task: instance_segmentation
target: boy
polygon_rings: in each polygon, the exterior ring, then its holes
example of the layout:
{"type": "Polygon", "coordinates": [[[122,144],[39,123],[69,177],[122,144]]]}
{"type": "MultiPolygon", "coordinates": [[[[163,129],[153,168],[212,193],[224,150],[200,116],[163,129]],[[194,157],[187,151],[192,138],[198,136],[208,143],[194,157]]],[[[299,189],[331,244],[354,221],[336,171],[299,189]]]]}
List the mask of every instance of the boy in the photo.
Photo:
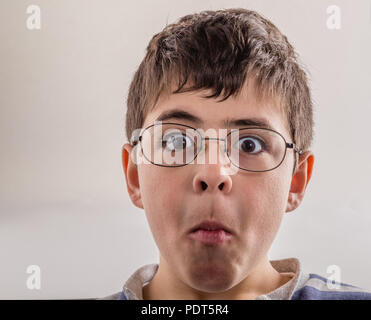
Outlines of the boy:
{"type": "Polygon", "coordinates": [[[154,36],[147,47],[147,53],[134,76],[127,99],[126,133],[130,143],[124,144],[122,158],[128,192],[135,206],[144,209],[153,235],[160,252],[159,264],[147,265],[137,270],[125,284],[123,290],[103,299],[371,299],[371,294],[361,289],[341,283],[330,289],[326,279],[314,274],[304,274],[297,258],[269,261],[267,255],[285,213],[295,210],[302,201],[313,170],[314,156],[310,149],[313,136],[312,102],[305,72],[299,66],[294,48],[273,24],[255,12],[243,9],[228,9],[187,15],[154,36]],[[220,159],[211,163],[203,158],[215,152],[220,159]]]}

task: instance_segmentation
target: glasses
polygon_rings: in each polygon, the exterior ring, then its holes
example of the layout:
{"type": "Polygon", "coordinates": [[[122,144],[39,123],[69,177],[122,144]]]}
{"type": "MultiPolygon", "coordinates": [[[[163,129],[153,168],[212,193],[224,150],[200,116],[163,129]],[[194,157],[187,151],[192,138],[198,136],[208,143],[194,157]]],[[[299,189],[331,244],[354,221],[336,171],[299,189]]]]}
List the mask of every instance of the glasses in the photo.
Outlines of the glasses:
{"type": "MultiPolygon", "coordinates": [[[[131,142],[134,147],[139,142],[142,153],[145,159],[154,165],[168,167],[178,167],[187,165],[193,162],[203,149],[205,140],[215,140],[224,142],[224,151],[231,163],[240,169],[255,172],[261,172],[273,170],[279,166],[283,161],[286,155],[287,148],[291,148],[300,155],[304,152],[298,149],[294,143],[287,143],[284,137],[279,133],[271,129],[256,127],[252,127],[232,130],[223,138],[206,137],[203,130],[196,129],[190,126],[176,123],[164,123],[160,122],[151,125],[143,129],[139,136],[133,136],[131,142]]],[[[201,158],[200,163],[204,163],[201,158]]]]}

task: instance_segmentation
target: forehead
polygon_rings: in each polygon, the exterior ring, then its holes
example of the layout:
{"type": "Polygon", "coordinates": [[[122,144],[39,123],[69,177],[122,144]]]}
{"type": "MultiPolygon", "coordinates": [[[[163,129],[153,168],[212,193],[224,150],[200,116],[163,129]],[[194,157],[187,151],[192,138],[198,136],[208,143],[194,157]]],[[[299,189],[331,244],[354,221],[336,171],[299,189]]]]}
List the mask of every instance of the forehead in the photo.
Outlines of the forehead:
{"type": "Polygon", "coordinates": [[[218,129],[239,128],[254,126],[265,127],[279,132],[289,141],[291,136],[286,116],[279,99],[271,98],[258,98],[255,93],[252,85],[247,85],[242,88],[240,94],[234,97],[230,96],[226,101],[217,102],[223,98],[206,98],[204,97],[213,94],[212,90],[205,90],[182,93],[161,95],[153,109],[146,116],[143,127],[153,124],[155,121],[174,122],[186,124],[198,128],[206,130],[210,128],[218,129]]]}

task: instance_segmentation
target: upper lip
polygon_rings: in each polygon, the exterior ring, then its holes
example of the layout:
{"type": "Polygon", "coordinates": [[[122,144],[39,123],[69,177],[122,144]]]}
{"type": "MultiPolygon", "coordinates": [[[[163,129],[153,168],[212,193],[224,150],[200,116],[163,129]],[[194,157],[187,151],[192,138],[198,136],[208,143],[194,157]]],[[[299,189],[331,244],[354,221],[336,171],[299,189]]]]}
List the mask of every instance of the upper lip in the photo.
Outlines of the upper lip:
{"type": "Polygon", "coordinates": [[[217,221],[207,220],[205,220],[195,226],[189,231],[192,232],[193,232],[199,229],[211,230],[215,230],[222,229],[227,232],[230,233],[232,233],[232,231],[227,227],[221,223],[217,221]]]}

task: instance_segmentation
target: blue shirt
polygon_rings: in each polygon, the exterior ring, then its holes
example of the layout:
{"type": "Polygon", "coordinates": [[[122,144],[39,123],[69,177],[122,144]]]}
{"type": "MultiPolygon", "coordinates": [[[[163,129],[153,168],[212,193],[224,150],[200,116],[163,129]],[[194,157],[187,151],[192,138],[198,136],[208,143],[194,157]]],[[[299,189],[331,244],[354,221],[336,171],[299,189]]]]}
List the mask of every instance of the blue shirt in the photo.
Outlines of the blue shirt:
{"type": "MultiPolygon", "coordinates": [[[[279,273],[292,273],[293,277],[282,286],[266,294],[261,295],[255,298],[255,300],[371,300],[371,293],[368,291],[355,286],[340,282],[333,282],[317,274],[303,272],[299,259],[294,258],[269,261],[279,273]]],[[[101,299],[126,300],[143,300],[142,292],[143,287],[150,282],[156,273],[158,268],[158,264],[149,264],[138,269],[126,282],[121,291],[101,299]]]]}

